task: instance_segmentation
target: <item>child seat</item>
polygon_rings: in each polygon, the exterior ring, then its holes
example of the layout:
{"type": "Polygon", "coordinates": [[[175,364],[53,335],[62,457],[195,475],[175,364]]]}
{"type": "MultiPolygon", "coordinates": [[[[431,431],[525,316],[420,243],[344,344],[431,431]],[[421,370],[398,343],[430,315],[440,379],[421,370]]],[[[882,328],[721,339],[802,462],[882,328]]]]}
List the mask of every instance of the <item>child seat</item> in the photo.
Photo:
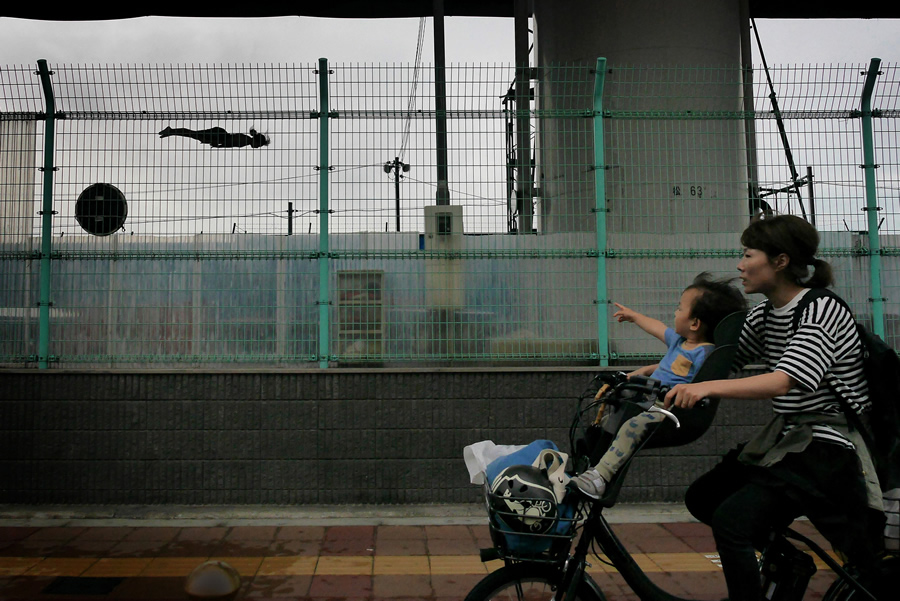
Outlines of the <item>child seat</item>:
{"type": "MultiPolygon", "coordinates": [[[[681,425],[677,428],[674,422],[668,419],[656,425],[651,425],[651,429],[639,447],[608,484],[605,493],[596,503],[608,508],[615,504],[626,474],[637,451],[645,448],[649,449],[684,445],[696,440],[708,430],[715,416],[719,403],[719,398],[709,398],[703,405],[698,404],[691,409],[670,408],[671,412],[677,417],[681,425]]],[[[717,326],[714,332],[713,341],[716,346],[704,362],[691,382],[693,383],[727,378],[730,374],[744,321],[747,313],[743,311],[727,315],[717,326]]],[[[596,463],[612,442],[613,434],[607,433],[591,445],[589,461],[591,465],[596,463]]],[[[624,423],[624,419],[629,419],[641,411],[635,404],[625,404],[631,414],[626,414],[619,423],[624,423]]],[[[579,441],[581,445],[588,441],[579,441]]]]}
{"type": "MultiPolygon", "coordinates": [[[[689,409],[669,408],[679,421],[682,427],[677,428],[672,420],[666,420],[658,426],[642,448],[650,449],[685,445],[695,441],[708,430],[716,414],[720,399],[711,397],[703,404],[689,409]]],[[[703,363],[692,381],[694,383],[728,378],[737,351],[739,338],[747,312],[740,311],[730,314],[721,320],[713,334],[714,349],[703,363]]]]}

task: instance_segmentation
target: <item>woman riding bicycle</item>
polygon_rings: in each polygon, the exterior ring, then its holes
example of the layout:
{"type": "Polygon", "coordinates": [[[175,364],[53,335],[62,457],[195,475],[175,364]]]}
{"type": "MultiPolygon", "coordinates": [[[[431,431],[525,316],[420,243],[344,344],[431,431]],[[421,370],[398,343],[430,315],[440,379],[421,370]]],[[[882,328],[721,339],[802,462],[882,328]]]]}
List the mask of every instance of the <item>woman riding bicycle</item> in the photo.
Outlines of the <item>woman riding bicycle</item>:
{"type": "Polygon", "coordinates": [[[866,575],[880,551],[883,518],[880,489],[867,451],[857,431],[850,427],[833,390],[838,390],[853,410],[864,417],[871,404],[862,368],[862,349],[853,317],[844,304],[833,296],[820,296],[805,306],[797,320],[793,313],[810,289],[825,288],[834,283],[830,265],[815,257],[820,239],[814,227],[798,217],[786,215],[755,221],[742,233],[743,256],[737,267],[746,293],[762,293],[767,299],[749,312],[740,338],[736,367],[761,361],[767,372],[750,377],[677,385],[666,395],[666,405],[688,409],[703,398],[714,397],[749,400],[771,398],[775,414],[771,422],[747,444],[729,453],[717,467],[697,480],[688,490],[686,503],[693,516],[712,526],[731,601],[760,601],[761,597],[759,567],[755,551],[767,545],[769,532],[787,527],[795,518],[806,515],[826,538],[866,575]]]}

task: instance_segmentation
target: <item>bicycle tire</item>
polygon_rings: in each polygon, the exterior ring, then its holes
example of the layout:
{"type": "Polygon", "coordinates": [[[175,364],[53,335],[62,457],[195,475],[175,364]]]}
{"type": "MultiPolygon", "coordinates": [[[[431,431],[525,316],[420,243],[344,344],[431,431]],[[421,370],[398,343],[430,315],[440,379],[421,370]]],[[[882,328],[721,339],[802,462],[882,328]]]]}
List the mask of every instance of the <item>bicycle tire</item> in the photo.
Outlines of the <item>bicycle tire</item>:
{"type": "MultiPolygon", "coordinates": [[[[547,601],[552,598],[562,577],[562,572],[552,565],[521,563],[503,567],[489,574],[477,584],[467,596],[464,601],[547,601]]],[[[569,601],[606,601],[605,597],[584,580],[579,586],[575,599],[569,601]]]]}
{"type": "MultiPolygon", "coordinates": [[[[843,578],[838,578],[828,589],[822,599],[822,601],[861,601],[867,598],[862,594],[843,578]]],[[[891,591],[892,599],[896,592],[896,585],[894,584],[900,577],[900,556],[887,556],[881,560],[879,566],[880,576],[884,581],[885,586],[883,590],[887,591],[891,591]]],[[[878,601],[883,601],[881,597],[878,601]]]]}

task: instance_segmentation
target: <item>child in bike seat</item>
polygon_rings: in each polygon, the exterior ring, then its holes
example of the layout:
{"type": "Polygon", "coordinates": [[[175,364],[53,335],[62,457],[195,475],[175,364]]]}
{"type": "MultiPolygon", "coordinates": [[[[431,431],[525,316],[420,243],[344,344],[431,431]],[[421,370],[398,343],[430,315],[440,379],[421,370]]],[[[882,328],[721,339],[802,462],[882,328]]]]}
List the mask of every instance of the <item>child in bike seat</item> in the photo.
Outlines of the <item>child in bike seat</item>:
{"type": "MultiPolygon", "coordinates": [[[[690,382],[714,347],[712,334],[720,321],[733,312],[746,310],[746,299],[732,283],[733,279],[714,280],[704,271],[683,291],[674,315],[674,327],[670,328],[661,322],[614,302],[618,310],[613,316],[620,322],[631,322],[667,345],[667,352],[659,364],[649,365],[629,373],[629,377],[637,375],[650,376],[668,386],[690,382]]],[[[660,414],[646,411],[622,424],[609,448],[596,465],[571,480],[583,494],[596,499],[602,496],[608,483],[633,453],[643,439],[650,425],[662,419],[660,414]]]]}

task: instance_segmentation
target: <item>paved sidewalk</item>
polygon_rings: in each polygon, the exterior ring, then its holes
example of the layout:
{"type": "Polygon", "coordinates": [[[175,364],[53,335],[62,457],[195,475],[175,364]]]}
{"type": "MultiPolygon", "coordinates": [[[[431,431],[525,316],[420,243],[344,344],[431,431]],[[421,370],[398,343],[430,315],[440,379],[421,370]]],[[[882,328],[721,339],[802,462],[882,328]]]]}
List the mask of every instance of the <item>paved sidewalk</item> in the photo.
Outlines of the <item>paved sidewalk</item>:
{"type": "MultiPolygon", "coordinates": [[[[222,559],[238,569],[243,585],[234,599],[427,600],[459,600],[500,561],[484,564],[478,559],[479,548],[491,546],[486,521],[480,506],[273,508],[36,508],[0,506],[0,600],[188,599],[183,589],[185,576],[206,559],[222,559]]],[[[713,601],[727,595],[709,528],[690,520],[680,507],[664,506],[623,506],[607,513],[617,534],[651,578],[668,591],[682,597],[713,601]]],[[[597,560],[589,571],[611,601],[636,599],[615,571],[597,560]]],[[[834,577],[821,564],[805,600],[820,598],[834,577]]],[[[798,530],[821,543],[812,527],[803,522],[796,524],[798,530]]]]}

